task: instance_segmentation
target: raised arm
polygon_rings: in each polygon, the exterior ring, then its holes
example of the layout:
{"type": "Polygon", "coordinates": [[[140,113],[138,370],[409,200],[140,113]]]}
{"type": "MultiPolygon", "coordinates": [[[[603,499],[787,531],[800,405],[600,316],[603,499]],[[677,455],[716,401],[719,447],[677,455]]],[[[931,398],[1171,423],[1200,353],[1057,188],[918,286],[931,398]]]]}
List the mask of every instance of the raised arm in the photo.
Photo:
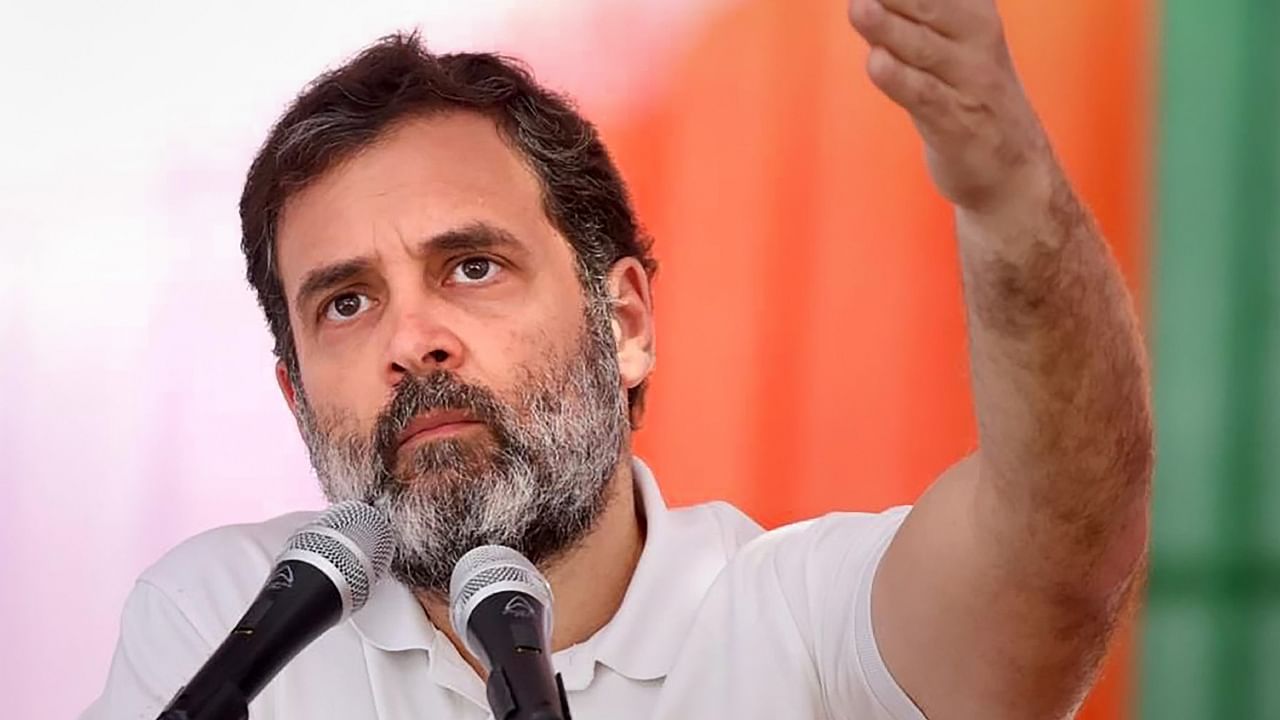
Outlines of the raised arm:
{"type": "Polygon", "coordinates": [[[873,621],[881,651],[894,676],[930,719],[1068,717],[1087,692],[1117,619],[1141,573],[1147,540],[1152,438],[1145,356],[1129,296],[1097,227],[1066,179],[1013,68],[994,0],[850,0],[850,21],[872,46],[867,69],[876,86],[910,113],[925,143],[930,170],[939,189],[955,206],[966,305],[979,451],[944,474],[914,508],[880,565],[873,592],[873,621]]]}

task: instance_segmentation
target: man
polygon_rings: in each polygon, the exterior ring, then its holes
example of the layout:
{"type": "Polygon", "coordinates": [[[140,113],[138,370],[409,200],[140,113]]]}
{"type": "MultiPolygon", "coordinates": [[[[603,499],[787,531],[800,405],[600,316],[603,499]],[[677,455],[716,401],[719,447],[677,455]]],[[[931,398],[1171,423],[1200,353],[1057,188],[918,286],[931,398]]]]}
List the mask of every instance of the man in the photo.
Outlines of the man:
{"type": "MultiPolygon", "coordinates": [[[[926,145],[932,178],[956,207],[981,450],[946,472],[910,511],[835,515],[768,533],[723,503],[668,511],[648,470],[629,450],[654,358],[650,278],[655,266],[616,171],[590,125],[512,66],[490,55],[429,56],[412,37],[387,38],[307,89],[278,122],[250,170],[241,206],[248,271],[276,340],[277,376],[329,499],[367,499],[388,513],[395,535],[394,579],[379,586],[368,606],[302,652],[252,705],[254,718],[481,718],[487,715],[480,665],[463,650],[446,612],[448,575],[461,553],[486,542],[514,546],[541,567],[556,594],[555,659],[576,717],[1049,718],[1071,716],[1089,687],[1116,621],[1140,576],[1147,536],[1152,437],[1143,354],[1129,300],[1103,241],[1063,175],[1013,70],[993,0],[851,0],[850,21],[872,46],[867,68],[873,83],[910,113],[926,145]]],[[[126,606],[119,645],[105,692],[86,718],[152,717],[218,643],[257,591],[284,539],[308,517],[299,513],[258,525],[218,529],[186,542],[144,574],[126,606]]]]}

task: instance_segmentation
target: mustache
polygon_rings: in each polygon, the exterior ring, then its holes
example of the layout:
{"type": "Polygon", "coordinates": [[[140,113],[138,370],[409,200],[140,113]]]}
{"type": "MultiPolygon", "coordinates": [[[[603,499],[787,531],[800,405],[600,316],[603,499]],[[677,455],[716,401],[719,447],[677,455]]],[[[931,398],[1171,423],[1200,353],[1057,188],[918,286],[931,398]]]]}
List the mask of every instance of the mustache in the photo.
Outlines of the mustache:
{"type": "Polygon", "coordinates": [[[438,370],[423,376],[406,375],[394,388],[393,396],[376,420],[373,435],[373,450],[388,468],[394,455],[398,437],[415,417],[432,411],[461,411],[467,413],[496,433],[501,433],[506,427],[504,406],[493,392],[481,386],[466,383],[450,372],[438,370]]]}

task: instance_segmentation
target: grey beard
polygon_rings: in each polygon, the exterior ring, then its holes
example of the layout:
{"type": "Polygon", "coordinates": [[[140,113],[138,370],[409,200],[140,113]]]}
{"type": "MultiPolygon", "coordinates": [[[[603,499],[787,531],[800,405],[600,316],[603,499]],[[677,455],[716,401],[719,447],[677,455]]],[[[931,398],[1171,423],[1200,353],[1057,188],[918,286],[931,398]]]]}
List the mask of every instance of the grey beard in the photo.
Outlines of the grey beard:
{"type": "Polygon", "coordinates": [[[524,368],[514,402],[506,403],[486,388],[466,384],[444,370],[419,377],[405,376],[367,438],[352,430],[351,414],[315,412],[299,388],[298,414],[303,436],[326,497],[332,502],[355,498],[372,504],[387,514],[397,543],[390,571],[402,582],[415,589],[446,598],[452,569],[462,555],[479,545],[496,544],[510,546],[544,569],[588,534],[608,504],[611,481],[627,447],[629,424],[606,306],[593,303],[577,351],[543,369],[524,368]],[[396,468],[396,436],[418,414],[441,409],[465,409],[489,429],[486,438],[450,438],[421,445],[396,468]]]}

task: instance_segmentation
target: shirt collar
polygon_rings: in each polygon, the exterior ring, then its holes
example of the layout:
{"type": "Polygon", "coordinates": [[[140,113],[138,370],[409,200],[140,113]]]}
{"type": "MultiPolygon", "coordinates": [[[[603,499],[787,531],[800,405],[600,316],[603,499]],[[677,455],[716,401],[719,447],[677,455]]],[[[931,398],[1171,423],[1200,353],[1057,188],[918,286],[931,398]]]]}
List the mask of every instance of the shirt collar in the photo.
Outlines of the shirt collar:
{"type": "Polygon", "coordinates": [[[352,615],[351,621],[365,641],[380,649],[393,652],[398,651],[431,648],[438,632],[427,616],[416,597],[408,587],[392,578],[385,578],[370,595],[368,602],[363,608],[352,615]]]}
{"type": "Polygon", "coordinates": [[[709,516],[709,508],[697,508],[672,512],[666,505],[653,474],[644,462],[635,457],[633,461],[633,473],[646,520],[645,545],[621,605],[609,623],[592,638],[596,659],[620,674],[635,680],[651,680],[664,677],[670,670],[689,632],[696,613],[711,585],[729,559],[730,551],[724,541],[719,523],[709,516]]]}
{"type": "MultiPolygon", "coordinates": [[[[730,556],[717,523],[698,510],[672,512],[666,505],[652,472],[642,460],[632,457],[634,483],[646,523],[645,544],[623,600],[613,618],[591,638],[581,644],[556,654],[557,666],[572,657],[572,665],[591,667],[598,662],[635,681],[663,678],[671,668],[704,595],[730,556]]],[[[367,643],[385,651],[431,650],[441,638],[411,591],[401,583],[388,579],[377,588],[364,608],[352,616],[351,622],[367,643]]]]}

